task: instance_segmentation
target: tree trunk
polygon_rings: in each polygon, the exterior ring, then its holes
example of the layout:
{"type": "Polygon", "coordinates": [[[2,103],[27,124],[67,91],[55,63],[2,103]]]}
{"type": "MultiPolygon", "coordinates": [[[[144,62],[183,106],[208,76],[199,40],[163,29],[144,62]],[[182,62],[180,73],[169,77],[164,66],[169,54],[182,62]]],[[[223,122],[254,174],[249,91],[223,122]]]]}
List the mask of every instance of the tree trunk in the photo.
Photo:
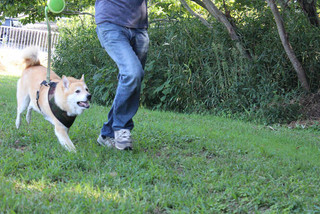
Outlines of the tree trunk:
{"type": "Polygon", "coordinates": [[[301,83],[303,88],[308,92],[310,91],[309,85],[304,71],[302,66],[300,62],[297,58],[290,43],[288,39],[288,36],[285,29],[283,21],[276,4],[275,4],[274,0],[267,0],[275,19],[278,31],[281,41],[286,53],[292,64],[297,74],[298,78],[301,83]]]}
{"type": "Polygon", "coordinates": [[[199,18],[200,21],[206,26],[211,29],[213,28],[201,15],[193,11],[190,7],[185,0],[180,0],[181,3],[188,11],[190,13],[194,16],[198,18],[199,18]]]}
{"type": "Polygon", "coordinates": [[[193,1],[204,8],[220,22],[226,27],[230,36],[233,41],[235,41],[236,45],[237,48],[242,55],[248,59],[252,59],[251,55],[249,53],[242,44],[240,39],[236,32],[235,28],[230,22],[226,16],[226,15],[221,12],[215,5],[211,0],[191,0],[193,1]]]}
{"type": "Polygon", "coordinates": [[[309,20],[309,22],[313,25],[317,27],[320,27],[320,20],[317,13],[316,2],[316,0],[298,0],[299,3],[302,9],[307,16],[309,20]]]}
{"type": "Polygon", "coordinates": [[[207,10],[206,6],[205,5],[202,1],[203,0],[190,0],[196,3],[202,7],[207,10]]]}

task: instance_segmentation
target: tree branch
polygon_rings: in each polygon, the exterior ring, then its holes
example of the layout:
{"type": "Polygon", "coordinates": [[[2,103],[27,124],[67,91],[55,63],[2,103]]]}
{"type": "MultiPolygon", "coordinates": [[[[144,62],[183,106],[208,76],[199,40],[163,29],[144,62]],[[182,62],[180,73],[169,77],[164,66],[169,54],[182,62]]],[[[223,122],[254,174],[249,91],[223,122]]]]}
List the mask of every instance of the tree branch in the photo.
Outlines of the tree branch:
{"type": "Polygon", "coordinates": [[[309,21],[312,25],[316,27],[320,27],[320,20],[317,11],[316,5],[316,1],[314,0],[309,1],[307,0],[298,0],[299,4],[303,11],[307,16],[309,20],[309,21]]]}
{"type": "Polygon", "coordinates": [[[207,10],[206,6],[205,5],[202,1],[203,0],[190,0],[192,1],[199,5],[205,9],[207,10]]]}
{"type": "Polygon", "coordinates": [[[301,83],[303,88],[308,92],[310,91],[310,88],[307,80],[306,75],[300,62],[297,58],[289,41],[288,38],[287,32],[286,32],[282,18],[280,14],[277,6],[274,0],[267,0],[267,1],[275,19],[278,31],[281,41],[286,53],[294,68],[297,74],[298,78],[301,83]]]}
{"type": "Polygon", "coordinates": [[[85,12],[74,11],[68,10],[66,10],[62,12],[63,14],[68,15],[89,15],[93,17],[95,16],[91,13],[85,12]]]}
{"type": "Polygon", "coordinates": [[[187,10],[189,12],[194,16],[198,18],[204,25],[211,29],[213,28],[210,24],[210,23],[205,20],[201,15],[192,10],[190,6],[189,6],[185,0],[180,0],[181,3],[187,10]]]}
{"type": "Polygon", "coordinates": [[[242,55],[246,57],[248,59],[252,59],[251,55],[248,52],[242,44],[240,39],[236,32],[235,28],[234,27],[228,19],[215,5],[211,0],[203,0],[203,2],[205,5],[210,14],[212,15],[220,22],[226,27],[232,40],[236,42],[236,46],[242,55]]]}

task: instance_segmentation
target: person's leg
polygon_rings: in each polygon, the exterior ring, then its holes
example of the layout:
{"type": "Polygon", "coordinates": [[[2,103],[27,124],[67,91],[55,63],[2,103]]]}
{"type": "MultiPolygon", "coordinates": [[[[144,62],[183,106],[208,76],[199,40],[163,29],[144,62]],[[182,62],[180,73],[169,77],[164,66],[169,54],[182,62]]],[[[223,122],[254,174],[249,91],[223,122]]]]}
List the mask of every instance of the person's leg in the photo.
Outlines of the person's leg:
{"type": "Polygon", "coordinates": [[[111,138],[114,138],[114,132],[112,128],[113,120],[113,104],[108,114],[108,121],[104,123],[102,128],[101,130],[101,134],[103,137],[107,136],[111,138]]]}
{"type": "MultiPolygon", "coordinates": [[[[119,80],[116,95],[111,109],[108,116],[108,122],[104,124],[100,134],[110,137],[114,137],[114,132],[123,129],[132,130],[133,126],[132,118],[137,112],[139,105],[141,83],[144,73],[143,67],[138,56],[137,55],[141,56],[146,56],[147,48],[148,45],[141,44],[133,39],[135,34],[129,29],[108,23],[97,26],[97,34],[102,45],[106,50],[110,56],[116,63],[119,69],[119,80]],[[132,42],[134,47],[139,47],[134,50],[132,46],[132,42]],[[146,47],[144,49],[140,47],[146,47]]],[[[150,40],[145,40],[143,42],[147,42],[150,40]]]]}
{"type": "Polygon", "coordinates": [[[147,31],[147,29],[134,29],[134,35],[135,35],[132,42],[132,46],[134,51],[138,57],[142,65],[143,69],[144,69],[147,57],[147,55],[149,47],[149,37],[147,31]]]}

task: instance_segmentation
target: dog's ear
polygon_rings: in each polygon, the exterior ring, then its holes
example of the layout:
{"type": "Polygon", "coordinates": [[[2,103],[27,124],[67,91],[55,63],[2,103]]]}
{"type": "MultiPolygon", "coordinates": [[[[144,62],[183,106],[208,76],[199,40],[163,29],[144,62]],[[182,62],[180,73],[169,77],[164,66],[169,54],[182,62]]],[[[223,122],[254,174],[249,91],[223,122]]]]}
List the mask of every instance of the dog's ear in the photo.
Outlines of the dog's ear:
{"type": "Polygon", "coordinates": [[[62,79],[63,83],[63,85],[67,90],[69,87],[70,83],[66,76],[63,75],[62,79]]]}
{"type": "Polygon", "coordinates": [[[84,81],[84,74],[82,74],[82,76],[80,80],[81,81],[85,82],[84,81]]]}

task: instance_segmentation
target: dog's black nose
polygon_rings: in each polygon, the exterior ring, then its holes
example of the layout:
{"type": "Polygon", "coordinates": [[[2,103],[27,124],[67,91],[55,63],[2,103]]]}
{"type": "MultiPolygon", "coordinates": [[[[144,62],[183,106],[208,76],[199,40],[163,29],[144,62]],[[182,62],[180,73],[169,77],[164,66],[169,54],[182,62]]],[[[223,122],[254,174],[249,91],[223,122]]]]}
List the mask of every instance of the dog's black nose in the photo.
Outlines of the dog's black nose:
{"type": "Polygon", "coordinates": [[[90,102],[92,96],[90,95],[92,94],[88,94],[87,97],[87,98],[90,102]]]}

